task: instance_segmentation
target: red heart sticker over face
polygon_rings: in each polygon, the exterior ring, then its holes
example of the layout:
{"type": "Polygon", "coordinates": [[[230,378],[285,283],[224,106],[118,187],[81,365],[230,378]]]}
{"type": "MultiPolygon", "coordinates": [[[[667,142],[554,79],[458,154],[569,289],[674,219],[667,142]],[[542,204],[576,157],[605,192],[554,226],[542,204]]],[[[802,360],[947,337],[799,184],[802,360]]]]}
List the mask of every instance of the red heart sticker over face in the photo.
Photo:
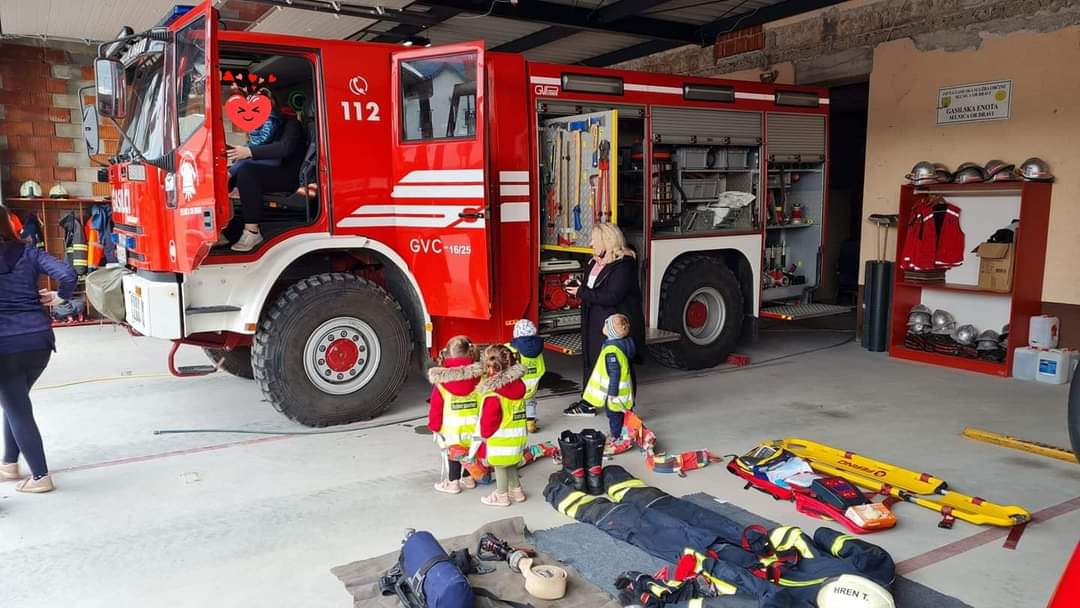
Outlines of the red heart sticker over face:
{"type": "Polygon", "coordinates": [[[232,95],[225,104],[226,114],[236,127],[245,132],[250,132],[262,126],[269,117],[272,109],[271,102],[266,96],[257,94],[246,97],[239,95],[232,95]]]}

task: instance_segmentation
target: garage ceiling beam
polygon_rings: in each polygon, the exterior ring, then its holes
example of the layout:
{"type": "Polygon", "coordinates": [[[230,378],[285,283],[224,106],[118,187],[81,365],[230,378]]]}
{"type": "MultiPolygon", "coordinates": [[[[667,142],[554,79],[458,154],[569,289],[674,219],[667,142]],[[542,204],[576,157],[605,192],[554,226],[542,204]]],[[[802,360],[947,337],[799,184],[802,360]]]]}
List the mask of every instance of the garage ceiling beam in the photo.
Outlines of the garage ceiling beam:
{"type": "Polygon", "coordinates": [[[487,0],[424,0],[428,4],[449,7],[476,14],[569,28],[574,30],[636,35],[648,38],[667,40],[684,44],[699,43],[700,39],[695,25],[638,16],[631,16],[610,22],[604,22],[597,19],[596,11],[589,6],[574,6],[539,0],[521,3],[515,6],[507,2],[497,2],[493,4],[487,0]]]}
{"type": "MultiPolygon", "coordinates": [[[[371,39],[373,42],[396,43],[400,42],[422,34],[430,26],[426,26],[409,24],[400,24],[371,39]]],[[[434,6],[424,13],[435,18],[441,23],[460,13],[462,11],[444,7],[434,6]]],[[[376,32],[370,31],[365,31],[364,33],[373,34],[376,32]]]]}
{"type": "Polygon", "coordinates": [[[673,43],[669,41],[649,41],[589,58],[578,62],[582,65],[596,67],[605,67],[638,58],[651,55],[686,45],[679,43],[673,43]]]}
{"type": "Polygon", "coordinates": [[[510,41],[492,48],[493,51],[519,53],[554,42],[578,32],[578,29],[560,26],[551,26],[528,35],[510,41]]]}
{"type": "Polygon", "coordinates": [[[607,23],[634,15],[638,15],[649,9],[668,2],[668,0],[620,0],[597,10],[594,17],[599,22],[607,23]]]}
{"type": "Polygon", "coordinates": [[[389,21],[425,27],[429,27],[438,24],[441,20],[426,13],[404,11],[397,9],[378,9],[374,6],[364,6],[342,2],[332,2],[320,0],[250,0],[257,3],[289,8],[313,11],[327,14],[367,18],[375,20],[389,21]]]}
{"type": "MultiPolygon", "coordinates": [[[[702,26],[697,31],[695,43],[705,47],[713,43],[717,36],[736,30],[763,24],[841,3],[846,0],[787,0],[783,2],[719,19],[702,26]]],[[[584,65],[598,67],[604,67],[669,50],[681,46],[666,40],[654,40],[589,58],[578,63],[584,65]]]]}

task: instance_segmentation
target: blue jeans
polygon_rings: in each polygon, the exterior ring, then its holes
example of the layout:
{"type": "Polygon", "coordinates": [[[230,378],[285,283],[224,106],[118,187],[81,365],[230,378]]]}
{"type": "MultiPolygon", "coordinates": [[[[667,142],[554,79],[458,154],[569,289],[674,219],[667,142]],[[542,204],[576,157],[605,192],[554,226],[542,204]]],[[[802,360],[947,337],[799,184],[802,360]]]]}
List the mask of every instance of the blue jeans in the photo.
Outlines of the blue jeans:
{"type": "Polygon", "coordinates": [[[624,412],[615,412],[609,409],[605,409],[607,416],[611,433],[611,438],[614,442],[621,436],[624,422],[624,412]]]}

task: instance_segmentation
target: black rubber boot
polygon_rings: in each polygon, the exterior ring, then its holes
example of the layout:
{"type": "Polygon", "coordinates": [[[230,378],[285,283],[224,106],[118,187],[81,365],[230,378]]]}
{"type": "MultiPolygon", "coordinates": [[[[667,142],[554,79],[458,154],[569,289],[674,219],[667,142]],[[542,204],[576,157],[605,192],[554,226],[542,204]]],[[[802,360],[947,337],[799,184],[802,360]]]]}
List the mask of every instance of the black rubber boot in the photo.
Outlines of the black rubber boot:
{"type": "Polygon", "coordinates": [[[603,457],[606,437],[602,432],[592,429],[585,429],[580,434],[584,444],[584,464],[586,471],[586,482],[587,492],[591,495],[604,495],[604,488],[602,479],[603,457]]]}
{"type": "Polygon", "coordinates": [[[559,446],[562,462],[563,472],[571,483],[576,491],[586,491],[585,454],[585,444],[577,433],[567,430],[562,433],[559,438],[559,446]]]}

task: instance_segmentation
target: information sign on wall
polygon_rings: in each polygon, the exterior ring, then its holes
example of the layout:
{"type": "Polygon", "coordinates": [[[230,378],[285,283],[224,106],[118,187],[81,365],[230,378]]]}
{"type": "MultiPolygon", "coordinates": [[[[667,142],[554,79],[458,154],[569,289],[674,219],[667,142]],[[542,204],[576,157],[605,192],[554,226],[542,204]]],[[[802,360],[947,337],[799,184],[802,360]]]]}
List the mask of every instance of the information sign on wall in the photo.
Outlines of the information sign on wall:
{"type": "Polygon", "coordinates": [[[937,125],[943,125],[994,120],[1005,120],[1009,118],[1012,80],[999,81],[952,86],[939,89],[937,108],[937,125]]]}

